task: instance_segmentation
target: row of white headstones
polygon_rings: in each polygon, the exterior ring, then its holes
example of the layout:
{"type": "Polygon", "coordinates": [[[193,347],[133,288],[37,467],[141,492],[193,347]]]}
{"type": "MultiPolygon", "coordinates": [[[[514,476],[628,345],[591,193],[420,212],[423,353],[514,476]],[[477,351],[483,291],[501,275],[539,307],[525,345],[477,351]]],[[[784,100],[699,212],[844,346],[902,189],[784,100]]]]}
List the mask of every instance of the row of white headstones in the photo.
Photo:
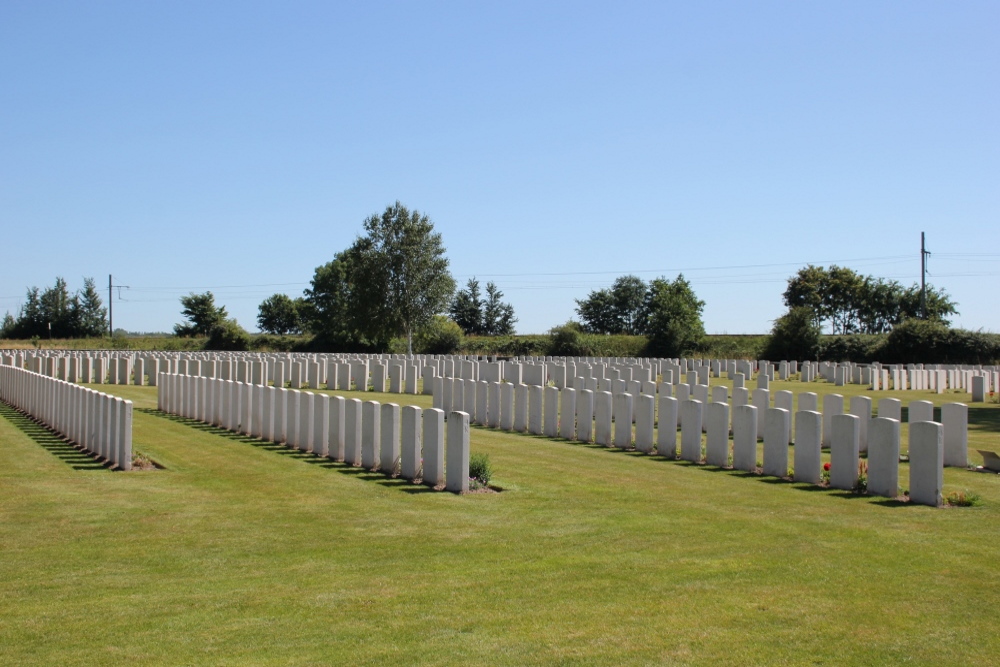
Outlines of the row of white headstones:
{"type": "Polygon", "coordinates": [[[95,390],[12,366],[2,365],[0,369],[0,400],[31,417],[71,442],[121,470],[130,470],[132,466],[132,402],[95,390]]]}
{"type": "Polygon", "coordinates": [[[319,456],[391,475],[398,471],[400,477],[437,487],[443,484],[446,490],[461,493],[469,490],[469,415],[461,411],[452,411],[447,418],[447,444],[445,438],[445,414],[443,410],[368,401],[320,393],[195,376],[159,374],[158,383],[158,408],[164,412],[214,425],[229,431],[281,444],[319,456]]]}
{"type": "MultiPolygon", "coordinates": [[[[868,494],[897,497],[899,481],[901,402],[894,398],[879,401],[879,417],[871,417],[870,398],[857,404],[868,412],[844,415],[842,395],[824,396],[824,412],[818,412],[816,394],[799,394],[799,411],[792,413],[792,392],[780,392],[782,406],[770,407],[767,390],[754,390],[759,403],[730,406],[725,400],[704,401],[670,396],[672,387],[662,385],[660,395],[602,392],[542,386],[440,378],[435,381],[434,406],[462,407],[477,425],[625,448],[677,458],[678,425],[681,443],[680,459],[725,467],[731,464],[735,469],[753,471],[757,469],[757,442],[764,440],[763,474],[784,477],[788,474],[788,445],[795,443],[793,480],[817,484],[822,478],[821,448],[828,445],[831,455],[830,486],[849,490],[858,485],[860,454],[867,450],[868,494]],[[704,457],[701,434],[706,433],[704,457]]],[[[966,466],[968,406],[958,403],[942,406],[942,423],[933,422],[933,403],[917,400],[909,405],[910,498],[914,502],[937,506],[941,501],[944,464],[966,466]]],[[[713,391],[713,399],[723,398],[718,391],[713,391]]]]}

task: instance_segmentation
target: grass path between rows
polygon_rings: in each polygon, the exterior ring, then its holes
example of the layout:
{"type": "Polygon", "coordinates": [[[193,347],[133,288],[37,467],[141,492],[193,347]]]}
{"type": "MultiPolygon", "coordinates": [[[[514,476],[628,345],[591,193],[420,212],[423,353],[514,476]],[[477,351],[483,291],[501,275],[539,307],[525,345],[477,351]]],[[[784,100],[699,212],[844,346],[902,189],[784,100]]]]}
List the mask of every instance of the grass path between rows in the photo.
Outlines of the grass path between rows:
{"type": "MultiPolygon", "coordinates": [[[[947,468],[945,490],[968,489],[982,495],[981,507],[940,509],[920,507],[584,444],[473,428],[472,450],[490,454],[502,493],[454,496],[155,412],[155,388],[110,387],[135,403],[134,445],[165,469],[122,473],[105,469],[6,408],[0,418],[0,665],[131,665],[452,664],[993,664],[999,652],[1000,476],[947,468]]],[[[998,445],[1000,408],[971,408],[970,448],[998,445]]],[[[429,406],[429,398],[368,394],[363,397],[429,406]]]]}

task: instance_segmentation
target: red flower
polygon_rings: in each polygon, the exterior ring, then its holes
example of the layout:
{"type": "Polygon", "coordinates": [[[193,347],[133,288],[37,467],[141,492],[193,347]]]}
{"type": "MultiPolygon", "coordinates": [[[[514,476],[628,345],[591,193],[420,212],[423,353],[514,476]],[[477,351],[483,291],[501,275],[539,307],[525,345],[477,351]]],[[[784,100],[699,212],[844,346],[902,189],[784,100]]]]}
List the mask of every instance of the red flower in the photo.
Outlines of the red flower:
{"type": "Polygon", "coordinates": [[[829,471],[831,467],[831,465],[828,461],[827,463],[824,463],[823,468],[824,471],[829,471]]]}

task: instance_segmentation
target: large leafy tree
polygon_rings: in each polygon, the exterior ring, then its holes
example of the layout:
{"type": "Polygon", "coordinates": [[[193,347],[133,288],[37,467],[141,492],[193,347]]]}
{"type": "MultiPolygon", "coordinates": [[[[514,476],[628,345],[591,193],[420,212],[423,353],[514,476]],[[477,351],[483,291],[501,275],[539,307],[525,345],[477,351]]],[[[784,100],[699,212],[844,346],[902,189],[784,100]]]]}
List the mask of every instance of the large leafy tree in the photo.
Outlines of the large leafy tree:
{"type": "Polygon", "coordinates": [[[765,357],[769,359],[800,360],[807,360],[814,359],[819,351],[821,331],[820,324],[811,308],[804,306],[799,306],[791,309],[775,321],[764,352],[765,357]]]}
{"type": "Polygon", "coordinates": [[[648,334],[650,351],[658,356],[674,357],[695,351],[702,342],[705,335],[702,313],[705,303],[697,298],[690,283],[680,273],[674,281],[670,281],[663,277],[652,280],[649,287],[648,310],[648,334]]]}
{"type": "Polygon", "coordinates": [[[595,333],[640,335],[647,332],[649,288],[643,280],[633,275],[626,275],[616,279],[610,288],[591,292],[585,300],[577,300],[577,311],[586,329],[595,333]]]}
{"type": "Polygon", "coordinates": [[[441,235],[436,232],[428,216],[415,210],[411,212],[398,201],[379,215],[373,215],[364,221],[365,235],[358,238],[352,247],[355,259],[353,268],[354,288],[359,297],[353,304],[361,316],[358,322],[369,339],[383,341],[395,335],[403,335],[407,338],[408,353],[412,354],[413,334],[446,309],[455,284],[449,270],[441,235]]]}
{"type": "Polygon", "coordinates": [[[957,313],[955,305],[945,291],[928,286],[926,290],[926,309],[922,310],[920,304],[920,288],[916,285],[905,287],[896,282],[859,274],[849,268],[832,266],[828,269],[809,265],[790,278],[783,296],[785,305],[791,310],[800,307],[810,308],[816,320],[830,322],[832,333],[886,333],[906,319],[920,317],[947,324],[947,317],[957,313]]]}
{"type": "Polygon", "coordinates": [[[589,332],[606,334],[617,333],[619,328],[613,297],[609,289],[603,289],[591,292],[586,299],[576,301],[577,305],[576,311],[582,322],[583,327],[589,332]]]}
{"type": "Polygon", "coordinates": [[[259,310],[257,319],[258,325],[261,331],[278,335],[283,335],[302,332],[302,325],[299,310],[301,299],[293,299],[285,294],[277,293],[266,299],[259,305],[259,310]]]}
{"type": "Polygon", "coordinates": [[[208,336],[214,327],[223,323],[228,317],[225,307],[215,305],[214,295],[210,290],[202,294],[191,294],[181,297],[182,314],[189,322],[176,324],[174,328],[176,336],[208,336]]]}
{"type": "Polygon", "coordinates": [[[349,249],[336,254],[333,260],[315,269],[310,287],[306,289],[304,299],[299,310],[304,329],[311,332],[327,347],[344,350],[364,347],[359,321],[358,291],[355,287],[354,269],[355,257],[353,251],[349,249]]]}

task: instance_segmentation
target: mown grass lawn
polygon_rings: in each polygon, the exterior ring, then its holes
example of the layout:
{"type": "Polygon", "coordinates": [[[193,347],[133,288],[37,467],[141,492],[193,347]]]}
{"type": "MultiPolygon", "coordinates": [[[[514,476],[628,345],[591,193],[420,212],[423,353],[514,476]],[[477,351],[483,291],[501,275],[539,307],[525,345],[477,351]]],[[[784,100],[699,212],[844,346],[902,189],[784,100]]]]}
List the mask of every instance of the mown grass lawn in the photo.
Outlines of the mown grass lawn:
{"type": "MultiPolygon", "coordinates": [[[[0,422],[0,665],[210,664],[214,665],[397,664],[996,664],[1000,621],[1000,476],[947,468],[946,490],[968,489],[982,495],[981,507],[932,509],[589,445],[473,428],[472,451],[489,453],[502,493],[455,497],[155,412],[155,388],[113,387],[115,393],[135,401],[134,445],[166,469],[125,473],[107,471],[6,409],[0,422]]],[[[970,449],[1000,446],[1000,407],[995,405],[971,409],[970,449]]],[[[429,406],[430,398],[368,394],[363,397],[429,406]]],[[[831,391],[827,384],[774,383],[772,389],[831,391]]],[[[946,395],[940,402],[968,399],[968,395],[946,395]]]]}

